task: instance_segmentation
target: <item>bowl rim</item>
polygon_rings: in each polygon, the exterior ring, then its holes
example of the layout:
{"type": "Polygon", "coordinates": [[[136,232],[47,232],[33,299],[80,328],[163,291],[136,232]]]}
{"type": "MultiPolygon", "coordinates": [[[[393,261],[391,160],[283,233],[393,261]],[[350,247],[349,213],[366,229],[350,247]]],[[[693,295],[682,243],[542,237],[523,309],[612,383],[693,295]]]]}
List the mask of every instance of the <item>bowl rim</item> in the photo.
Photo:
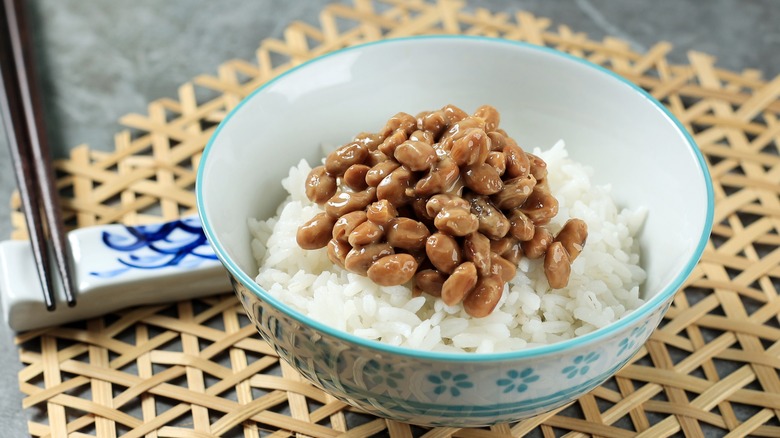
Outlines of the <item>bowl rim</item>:
{"type": "Polygon", "coordinates": [[[532,358],[537,358],[591,344],[605,339],[647,317],[675,294],[692,272],[701,257],[711,232],[714,214],[714,193],[710,174],[704,157],[691,135],[674,115],[667,108],[651,95],[634,83],[606,68],[570,54],[548,47],[494,37],[459,35],[424,35],[379,40],[348,47],[324,54],[293,67],[269,80],[252,92],[230,111],[218,126],[205,147],[199,164],[196,179],[196,200],[197,208],[205,233],[215,252],[230,273],[259,298],[294,320],[348,343],[389,354],[428,360],[466,363],[502,361],[532,358]],[[502,44],[545,53],[572,61],[607,75],[628,87],[650,102],[681,134],[697,160],[704,179],[707,195],[707,210],[704,225],[697,245],[683,269],[661,290],[639,307],[618,320],[587,334],[551,344],[536,346],[516,351],[488,353],[436,352],[391,345],[357,336],[322,323],[286,305],[271,295],[232,261],[221,244],[205,213],[206,209],[203,197],[203,173],[215,140],[229,120],[253,97],[272,84],[297,70],[331,57],[338,56],[343,53],[375,46],[420,41],[449,41],[453,40],[478,41],[490,44],[502,44]]]}

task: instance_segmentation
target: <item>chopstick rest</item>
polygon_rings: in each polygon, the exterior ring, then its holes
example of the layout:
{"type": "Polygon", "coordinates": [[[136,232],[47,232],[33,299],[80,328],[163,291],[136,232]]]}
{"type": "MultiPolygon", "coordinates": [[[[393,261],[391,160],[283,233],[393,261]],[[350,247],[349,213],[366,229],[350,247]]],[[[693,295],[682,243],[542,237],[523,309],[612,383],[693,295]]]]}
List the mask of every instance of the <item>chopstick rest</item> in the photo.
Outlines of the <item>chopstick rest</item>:
{"type": "Polygon", "coordinates": [[[193,298],[231,290],[227,274],[205,237],[198,216],[192,216],[165,223],[132,227],[116,224],[81,228],[68,233],[80,303],[74,307],[65,306],[65,297],[61,281],[55,281],[55,299],[59,304],[53,312],[47,312],[30,244],[26,241],[0,241],[0,295],[6,322],[13,330],[20,331],[54,325],[92,317],[136,305],[155,304],[193,298]]]}

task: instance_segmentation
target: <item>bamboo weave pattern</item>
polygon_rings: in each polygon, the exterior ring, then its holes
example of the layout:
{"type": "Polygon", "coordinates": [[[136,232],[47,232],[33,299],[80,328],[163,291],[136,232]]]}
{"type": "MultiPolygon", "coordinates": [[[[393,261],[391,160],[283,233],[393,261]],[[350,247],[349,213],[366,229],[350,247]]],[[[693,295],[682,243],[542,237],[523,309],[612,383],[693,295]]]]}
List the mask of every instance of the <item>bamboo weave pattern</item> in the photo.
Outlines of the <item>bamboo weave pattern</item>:
{"type": "MultiPolygon", "coordinates": [[[[567,407],[526,421],[484,429],[421,428],[360,414],[305,382],[261,341],[232,293],[162,306],[136,308],[81,323],[23,333],[16,338],[23,367],[19,380],[32,436],[210,437],[369,436],[411,437],[628,436],[780,436],[780,336],[778,287],[780,275],[780,77],[765,82],[757,71],[731,72],[716,68],[712,57],[691,51],[685,66],[668,63],[669,43],[658,43],[646,53],[634,53],[624,41],[608,37],[600,42],[525,12],[514,16],[469,8],[461,1],[385,0],[356,0],[351,4],[331,4],[322,11],[318,25],[293,22],[284,33],[284,40],[263,40],[254,61],[234,60],[222,64],[216,75],[200,75],[179,88],[177,97],[150,102],[147,114],[128,114],[120,120],[127,129],[115,135],[115,152],[103,153],[81,146],[56,165],[66,218],[73,227],[115,222],[139,224],[195,213],[194,181],[201,150],[221,119],[257,86],[294,65],[341,47],[383,38],[432,33],[487,35],[549,46],[606,66],[648,90],[669,107],[695,137],[710,164],[716,195],[715,227],[704,255],[661,325],[630,364],[605,384],[567,407]]],[[[15,239],[27,236],[17,196],[12,201],[15,239]]]]}

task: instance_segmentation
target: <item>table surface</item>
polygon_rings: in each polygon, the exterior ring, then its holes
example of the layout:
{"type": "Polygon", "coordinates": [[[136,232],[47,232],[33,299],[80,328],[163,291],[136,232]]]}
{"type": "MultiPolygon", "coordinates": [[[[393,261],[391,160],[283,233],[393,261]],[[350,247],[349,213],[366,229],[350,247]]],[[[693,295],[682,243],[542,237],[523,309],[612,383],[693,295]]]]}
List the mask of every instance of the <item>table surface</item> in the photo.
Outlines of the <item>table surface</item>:
{"type": "MultiPolygon", "coordinates": [[[[97,150],[113,150],[113,134],[120,129],[116,119],[129,112],[144,113],[148,102],[158,98],[175,96],[179,85],[200,73],[214,73],[219,64],[233,58],[251,59],[261,40],[268,37],[281,38],[284,27],[295,19],[315,24],[319,12],[330,0],[260,1],[236,0],[213,2],[206,0],[139,0],[132,2],[85,2],[78,0],[32,0],[29,4],[34,33],[36,53],[44,92],[45,117],[51,146],[56,157],[65,157],[71,148],[85,143],[97,150]]],[[[469,8],[483,7],[495,12],[513,13],[520,10],[551,18],[554,25],[563,24],[596,40],[609,35],[625,40],[640,53],[662,39],[671,42],[675,48],[669,59],[683,64],[689,49],[716,55],[718,66],[732,70],[759,69],[767,79],[780,74],[780,3],[775,0],[664,0],[655,2],[594,0],[557,1],[531,0],[514,1],[492,0],[469,0],[469,8]]],[[[0,323],[0,424],[4,424],[3,437],[27,436],[26,416],[21,407],[22,394],[18,389],[17,374],[20,368],[12,331],[0,323]]],[[[10,234],[9,200],[15,184],[4,134],[0,136],[0,237],[10,234]]]]}

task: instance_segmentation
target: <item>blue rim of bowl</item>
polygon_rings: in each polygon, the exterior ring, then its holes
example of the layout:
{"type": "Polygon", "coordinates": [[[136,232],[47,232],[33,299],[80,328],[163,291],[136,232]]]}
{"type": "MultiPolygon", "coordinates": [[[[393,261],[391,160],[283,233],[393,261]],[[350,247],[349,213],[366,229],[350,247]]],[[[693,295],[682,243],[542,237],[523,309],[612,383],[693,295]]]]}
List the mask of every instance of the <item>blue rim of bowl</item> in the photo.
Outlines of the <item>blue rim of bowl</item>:
{"type": "Polygon", "coordinates": [[[482,36],[448,35],[425,35],[381,40],[344,48],[312,59],[290,69],[266,82],[240,102],[225,118],[217,128],[204,149],[196,178],[196,202],[204,230],[217,255],[233,276],[260,298],[291,318],[343,341],[385,353],[421,359],[470,363],[475,362],[512,360],[539,357],[576,347],[580,347],[609,337],[661,307],[662,303],[673,296],[683,284],[699,261],[710,235],[714,216],[714,195],[712,183],[705,159],[692,137],[679,121],[666,107],[640,87],[606,68],[583,59],[551,48],[522,42],[482,36]],[[295,71],[319,60],[371,46],[407,42],[413,40],[461,40],[513,45],[562,57],[594,69],[608,75],[634,90],[659,109],[684,137],[697,159],[704,178],[707,192],[707,216],[697,247],[681,272],[662,290],[624,317],[606,326],[581,336],[551,344],[532,347],[524,350],[496,353],[451,353],[417,350],[407,347],[395,346],[359,337],[317,321],[287,306],[269,294],[231,260],[220,243],[205,214],[205,208],[203,204],[202,181],[205,165],[214,142],[221,130],[241,107],[255,95],[273,83],[295,71]]]}

